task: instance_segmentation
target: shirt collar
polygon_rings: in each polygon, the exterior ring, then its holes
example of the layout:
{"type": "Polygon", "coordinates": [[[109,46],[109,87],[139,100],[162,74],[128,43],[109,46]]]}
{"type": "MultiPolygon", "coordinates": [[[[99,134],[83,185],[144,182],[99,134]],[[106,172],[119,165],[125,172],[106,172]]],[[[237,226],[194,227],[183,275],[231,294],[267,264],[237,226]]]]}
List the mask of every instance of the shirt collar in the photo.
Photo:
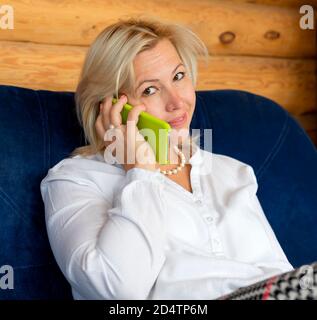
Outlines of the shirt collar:
{"type": "Polygon", "coordinates": [[[192,155],[189,160],[189,164],[191,164],[193,166],[197,166],[201,165],[203,161],[202,154],[203,151],[199,146],[194,143],[192,146],[192,151],[193,149],[192,155]]]}

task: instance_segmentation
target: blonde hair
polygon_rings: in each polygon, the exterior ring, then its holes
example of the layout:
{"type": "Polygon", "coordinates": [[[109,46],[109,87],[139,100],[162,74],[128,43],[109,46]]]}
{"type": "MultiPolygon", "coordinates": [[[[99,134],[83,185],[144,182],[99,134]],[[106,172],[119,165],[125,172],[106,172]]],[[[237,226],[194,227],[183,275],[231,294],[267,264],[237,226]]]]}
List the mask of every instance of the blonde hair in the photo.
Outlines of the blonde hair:
{"type": "Polygon", "coordinates": [[[173,44],[188,72],[194,86],[196,85],[197,65],[197,59],[201,54],[207,61],[208,55],[208,50],[202,41],[190,30],[180,25],[167,23],[154,19],[133,19],[122,20],[105,28],[97,37],[89,48],[85,58],[78,85],[75,93],[76,111],[78,120],[84,131],[85,137],[85,142],[90,144],[75,149],[70,156],[81,155],[90,155],[100,152],[104,149],[104,141],[99,138],[95,128],[95,124],[99,111],[99,104],[105,97],[115,95],[117,98],[122,87],[128,90],[133,89],[134,79],[133,61],[137,54],[145,50],[153,48],[161,39],[167,39],[173,44]]]}

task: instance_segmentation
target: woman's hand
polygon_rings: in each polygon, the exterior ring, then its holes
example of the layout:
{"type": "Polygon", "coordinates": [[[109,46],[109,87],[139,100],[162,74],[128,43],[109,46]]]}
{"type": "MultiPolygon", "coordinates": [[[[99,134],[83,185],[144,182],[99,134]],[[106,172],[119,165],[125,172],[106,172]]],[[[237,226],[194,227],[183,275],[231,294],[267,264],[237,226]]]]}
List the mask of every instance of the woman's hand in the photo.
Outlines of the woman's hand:
{"type": "MultiPolygon", "coordinates": [[[[126,171],[136,167],[154,171],[156,168],[157,164],[155,160],[155,155],[149,144],[145,141],[143,136],[139,132],[136,126],[140,113],[145,110],[145,106],[141,105],[134,106],[132,110],[129,112],[127,120],[127,125],[122,124],[121,112],[124,104],[127,103],[127,97],[123,94],[118,101],[113,105],[112,102],[112,97],[106,97],[100,105],[100,112],[96,120],[95,127],[100,138],[104,141],[106,149],[114,142],[110,141],[105,141],[105,134],[116,137],[116,144],[121,144],[120,148],[124,147],[123,163],[121,163],[126,171]],[[135,154],[134,155],[132,163],[127,163],[127,155],[135,154]],[[115,128],[115,132],[109,132],[109,127],[111,123],[115,128]],[[129,125],[129,130],[126,129],[129,125]]],[[[118,151],[116,148],[116,160],[118,157],[118,151]]],[[[112,151],[110,151],[113,156],[112,151]]]]}

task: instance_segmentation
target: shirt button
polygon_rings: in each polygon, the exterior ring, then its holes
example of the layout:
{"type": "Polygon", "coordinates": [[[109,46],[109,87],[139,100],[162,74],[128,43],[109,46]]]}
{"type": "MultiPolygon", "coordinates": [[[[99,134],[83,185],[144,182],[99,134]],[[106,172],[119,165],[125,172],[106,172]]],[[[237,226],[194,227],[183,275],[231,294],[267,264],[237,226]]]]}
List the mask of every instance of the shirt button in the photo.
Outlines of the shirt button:
{"type": "Polygon", "coordinates": [[[209,216],[207,216],[206,219],[209,223],[212,223],[214,221],[213,217],[209,216]]]}

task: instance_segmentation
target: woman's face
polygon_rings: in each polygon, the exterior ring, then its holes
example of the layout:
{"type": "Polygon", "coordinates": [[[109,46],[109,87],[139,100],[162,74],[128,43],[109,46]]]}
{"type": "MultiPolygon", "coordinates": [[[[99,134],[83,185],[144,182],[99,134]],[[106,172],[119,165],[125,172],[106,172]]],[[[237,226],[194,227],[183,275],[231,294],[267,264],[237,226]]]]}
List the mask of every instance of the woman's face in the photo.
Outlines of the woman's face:
{"type": "Polygon", "coordinates": [[[167,122],[175,129],[189,129],[190,124],[195,107],[195,90],[189,75],[176,50],[170,41],[164,39],[157,43],[156,47],[144,51],[138,54],[134,60],[135,80],[134,92],[124,92],[128,98],[128,102],[132,105],[143,104],[146,109],[145,111],[167,122]]]}

